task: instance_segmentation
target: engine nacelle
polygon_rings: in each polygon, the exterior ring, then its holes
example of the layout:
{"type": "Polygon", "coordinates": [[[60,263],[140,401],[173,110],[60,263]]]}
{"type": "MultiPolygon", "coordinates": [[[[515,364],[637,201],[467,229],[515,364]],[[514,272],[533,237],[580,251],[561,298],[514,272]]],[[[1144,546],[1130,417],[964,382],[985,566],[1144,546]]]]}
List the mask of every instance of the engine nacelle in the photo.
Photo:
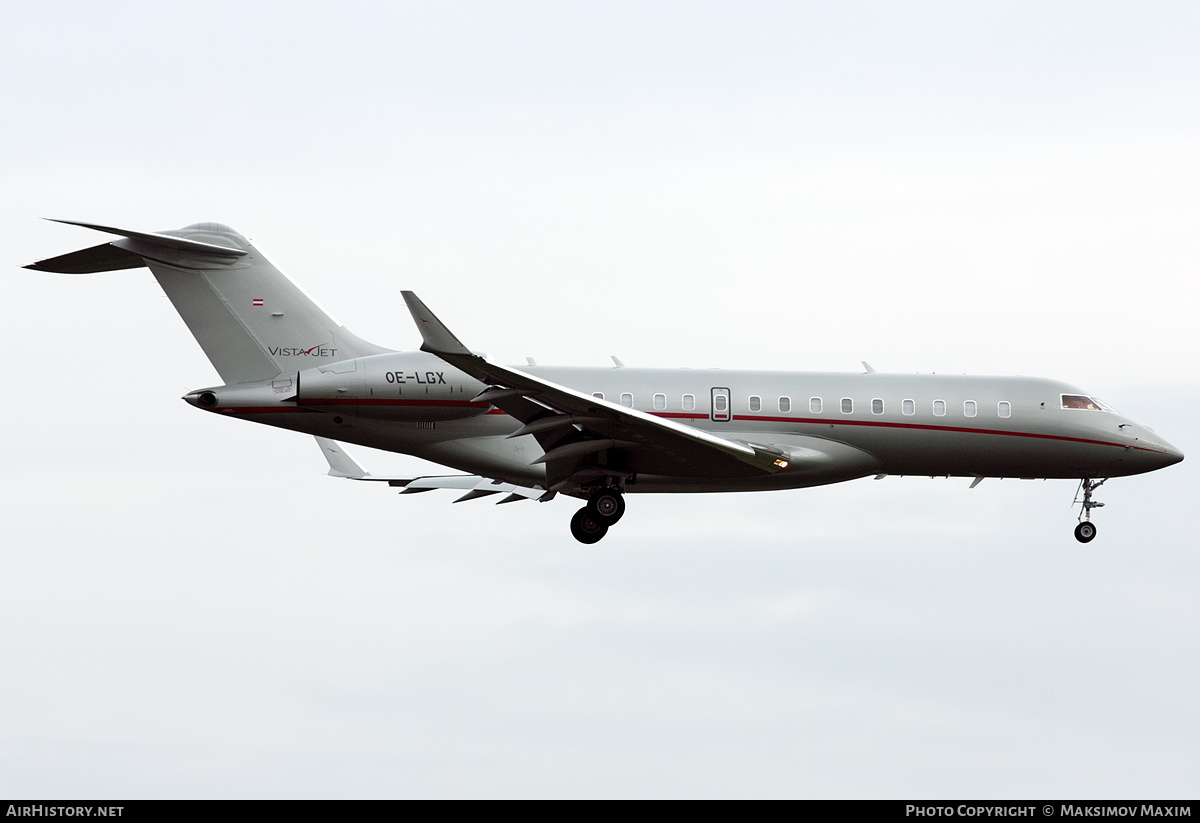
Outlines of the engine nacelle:
{"type": "Polygon", "coordinates": [[[420,351],[373,355],[303,370],[298,373],[296,380],[296,403],[302,407],[382,419],[409,421],[434,421],[460,419],[486,413],[489,403],[471,401],[485,386],[437,357],[420,351]]]}

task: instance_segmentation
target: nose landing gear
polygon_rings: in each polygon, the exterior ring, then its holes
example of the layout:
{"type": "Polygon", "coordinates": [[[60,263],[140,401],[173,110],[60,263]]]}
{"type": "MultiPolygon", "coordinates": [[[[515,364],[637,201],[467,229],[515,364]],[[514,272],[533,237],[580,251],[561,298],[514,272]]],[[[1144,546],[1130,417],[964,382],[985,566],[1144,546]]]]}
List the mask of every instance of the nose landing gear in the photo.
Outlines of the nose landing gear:
{"type": "Polygon", "coordinates": [[[1106,482],[1107,478],[1097,481],[1085,478],[1080,480],[1080,486],[1076,494],[1075,503],[1081,503],[1081,510],[1078,524],[1074,531],[1075,538],[1082,543],[1087,543],[1095,538],[1097,531],[1096,526],[1090,522],[1091,509],[1103,507],[1103,503],[1092,500],[1094,491],[1106,482]],[[1079,498],[1080,489],[1083,493],[1082,502],[1079,498]]]}
{"type": "Polygon", "coordinates": [[[588,504],[576,512],[571,521],[571,533],[579,542],[590,545],[595,543],[604,537],[610,527],[620,520],[625,511],[625,503],[621,489],[610,487],[602,487],[593,491],[589,497],[588,504]]]}

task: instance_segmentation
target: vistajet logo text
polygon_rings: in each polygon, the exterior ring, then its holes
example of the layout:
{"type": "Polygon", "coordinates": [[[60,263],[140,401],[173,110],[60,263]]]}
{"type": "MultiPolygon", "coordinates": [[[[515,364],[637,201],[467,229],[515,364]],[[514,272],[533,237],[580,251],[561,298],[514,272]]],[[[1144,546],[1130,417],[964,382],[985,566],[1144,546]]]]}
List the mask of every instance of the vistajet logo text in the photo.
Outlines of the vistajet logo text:
{"type": "Polygon", "coordinates": [[[269,347],[269,351],[272,356],[279,357],[289,357],[300,356],[319,357],[324,358],[337,356],[338,349],[333,347],[324,347],[319,344],[310,348],[301,348],[269,347]]]}

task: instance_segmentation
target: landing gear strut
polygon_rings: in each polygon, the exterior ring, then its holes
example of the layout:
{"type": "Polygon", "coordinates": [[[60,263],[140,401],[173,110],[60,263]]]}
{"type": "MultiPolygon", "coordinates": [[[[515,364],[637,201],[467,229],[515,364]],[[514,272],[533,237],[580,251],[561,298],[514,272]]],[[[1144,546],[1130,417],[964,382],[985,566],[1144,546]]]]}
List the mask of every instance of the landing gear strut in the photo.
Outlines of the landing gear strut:
{"type": "Polygon", "coordinates": [[[594,544],[604,537],[610,527],[620,520],[625,511],[625,501],[619,488],[603,487],[595,490],[589,496],[588,504],[576,512],[571,521],[571,533],[578,541],[585,544],[594,544]]]}
{"type": "Polygon", "coordinates": [[[1106,482],[1107,478],[1096,481],[1085,478],[1080,481],[1080,489],[1083,494],[1081,502],[1077,491],[1075,503],[1081,503],[1081,510],[1078,524],[1074,531],[1075,538],[1082,543],[1087,543],[1095,538],[1097,531],[1096,526],[1090,522],[1091,509],[1103,507],[1103,503],[1092,500],[1094,491],[1106,482]]]}

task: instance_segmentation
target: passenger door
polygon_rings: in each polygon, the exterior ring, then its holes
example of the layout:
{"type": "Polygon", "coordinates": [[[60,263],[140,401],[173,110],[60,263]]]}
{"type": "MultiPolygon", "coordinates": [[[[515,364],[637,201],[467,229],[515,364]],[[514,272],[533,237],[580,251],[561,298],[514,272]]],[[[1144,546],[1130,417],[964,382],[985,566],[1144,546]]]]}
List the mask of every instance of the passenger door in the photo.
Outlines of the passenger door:
{"type": "Polygon", "coordinates": [[[730,397],[730,393],[728,388],[713,387],[711,392],[710,419],[714,422],[728,422],[732,419],[730,397]]]}

